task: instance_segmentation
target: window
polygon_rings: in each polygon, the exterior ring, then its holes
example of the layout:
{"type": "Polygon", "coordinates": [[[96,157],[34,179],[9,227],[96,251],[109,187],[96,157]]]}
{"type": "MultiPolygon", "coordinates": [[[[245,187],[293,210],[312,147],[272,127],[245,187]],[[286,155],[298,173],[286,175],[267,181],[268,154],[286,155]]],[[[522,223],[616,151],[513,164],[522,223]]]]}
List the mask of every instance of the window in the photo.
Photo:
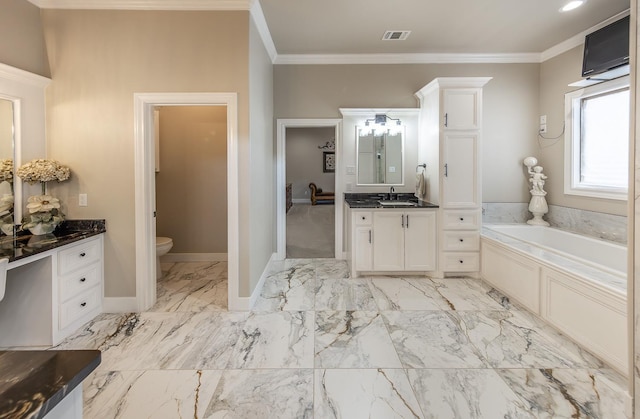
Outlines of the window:
{"type": "Polygon", "coordinates": [[[630,112],[629,77],[621,78],[591,86],[565,95],[566,126],[565,143],[565,194],[624,200],[627,200],[629,160],[629,120],[630,112]]]}

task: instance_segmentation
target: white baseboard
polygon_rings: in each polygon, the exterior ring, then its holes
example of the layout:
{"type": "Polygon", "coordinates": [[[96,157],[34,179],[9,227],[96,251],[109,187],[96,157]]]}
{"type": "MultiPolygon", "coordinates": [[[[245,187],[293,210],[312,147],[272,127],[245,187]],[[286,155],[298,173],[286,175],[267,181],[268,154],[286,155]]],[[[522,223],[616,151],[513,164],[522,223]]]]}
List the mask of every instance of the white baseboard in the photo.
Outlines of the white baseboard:
{"type": "Polygon", "coordinates": [[[102,313],[123,313],[138,312],[138,306],[136,297],[105,297],[103,300],[103,306],[102,313]]]}
{"type": "Polygon", "coordinates": [[[311,200],[306,198],[302,199],[300,198],[296,198],[298,199],[292,199],[292,203],[297,204],[311,204],[311,200]]]}
{"type": "Polygon", "coordinates": [[[227,253],[169,253],[160,257],[161,262],[171,263],[172,262],[206,262],[227,261],[228,259],[227,253]]]}
{"type": "Polygon", "coordinates": [[[257,299],[260,295],[265,281],[271,271],[272,262],[277,261],[277,253],[272,253],[272,254],[263,271],[258,282],[255,287],[250,297],[240,297],[230,298],[228,303],[229,311],[250,311],[254,305],[257,299]]]}
{"type": "Polygon", "coordinates": [[[277,253],[272,253],[272,254],[262,273],[260,278],[254,289],[250,298],[249,305],[249,309],[252,309],[257,299],[260,295],[266,279],[271,272],[271,266],[273,262],[277,260],[277,253]]]}

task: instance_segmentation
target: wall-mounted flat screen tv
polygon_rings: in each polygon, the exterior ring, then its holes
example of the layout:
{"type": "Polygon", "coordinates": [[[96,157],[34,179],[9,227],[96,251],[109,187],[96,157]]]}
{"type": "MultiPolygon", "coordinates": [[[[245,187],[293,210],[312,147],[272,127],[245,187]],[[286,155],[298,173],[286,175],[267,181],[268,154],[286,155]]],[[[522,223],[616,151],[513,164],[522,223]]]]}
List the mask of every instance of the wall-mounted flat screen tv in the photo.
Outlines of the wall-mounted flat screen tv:
{"type": "Polygon", "coordinates": [[[585,38],[582,75],[584,77],[590,77],[629,63],[629,26],[630,18],[627,16],[592,33],[588,34],[585,38]]]}

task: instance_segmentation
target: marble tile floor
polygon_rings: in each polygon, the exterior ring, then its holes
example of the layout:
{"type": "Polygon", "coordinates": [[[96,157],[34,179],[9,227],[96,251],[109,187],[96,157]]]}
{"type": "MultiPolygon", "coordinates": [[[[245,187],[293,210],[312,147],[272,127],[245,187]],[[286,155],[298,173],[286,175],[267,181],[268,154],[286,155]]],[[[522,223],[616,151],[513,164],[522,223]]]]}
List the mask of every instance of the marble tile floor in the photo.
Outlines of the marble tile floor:
{"type": "Polygon", "coordinates": [[[350,279],[345,262],[331,259],[292,259],[275,263],[253,312],[226,312],[226,263],[177,263],[166,267],[165,277],[158,285],[158,303],[149,311],[136,314],[103,314],[55,349],[97,348],[103,351],[103,362],[84,383],[85,418],[350,418],[624,418],[625,381],[603,363],[477,279],[454,278],[447,279],[384,277],[350,279]]]}

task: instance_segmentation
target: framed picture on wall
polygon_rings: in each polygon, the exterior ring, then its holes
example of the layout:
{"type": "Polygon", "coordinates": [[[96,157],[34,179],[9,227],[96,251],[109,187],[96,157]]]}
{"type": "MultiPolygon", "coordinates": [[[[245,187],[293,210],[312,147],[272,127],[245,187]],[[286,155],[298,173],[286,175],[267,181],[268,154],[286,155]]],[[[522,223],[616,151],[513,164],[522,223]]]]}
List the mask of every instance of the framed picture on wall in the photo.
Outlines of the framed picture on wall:
{"type": "Polygon", "coordinates": [[[335,172],[335,152],[323,152],[323,172],[326,173],[335,172]]]}

